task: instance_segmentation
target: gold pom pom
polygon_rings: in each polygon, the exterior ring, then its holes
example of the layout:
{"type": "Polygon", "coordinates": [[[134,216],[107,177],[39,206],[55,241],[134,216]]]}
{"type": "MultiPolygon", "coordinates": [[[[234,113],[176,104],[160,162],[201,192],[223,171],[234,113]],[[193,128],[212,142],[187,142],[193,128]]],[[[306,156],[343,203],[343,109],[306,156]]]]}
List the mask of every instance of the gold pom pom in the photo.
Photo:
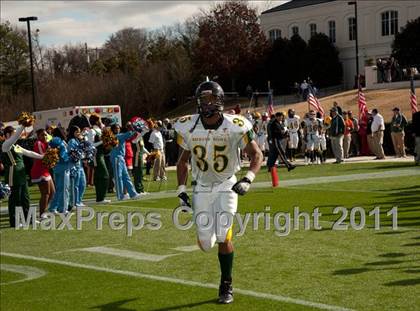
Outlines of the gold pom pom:
{"type": "Polygon", "coordinates": [[[57,148],[48,148],[46,151],[42,160],[43,165],[49,169],[55,167],[59,160],[59,149],[57,148]]]}
{"type": "Polygon", "coordinates": [[[118,140],[112,130],[108,128],[107,128],[102,131],[101,141],[102,140],[104,148],[107,149],[111,149],[117,146],[118,146],[118,140]]]}
{"type": "Polygon", "coordinates": [[[35,117],[32,115],[26,112],[22,112],[18,117],[17,121],[19,122],[17,123],[25,127],[29,127],[33,125],[35,121],[35,117]]]}

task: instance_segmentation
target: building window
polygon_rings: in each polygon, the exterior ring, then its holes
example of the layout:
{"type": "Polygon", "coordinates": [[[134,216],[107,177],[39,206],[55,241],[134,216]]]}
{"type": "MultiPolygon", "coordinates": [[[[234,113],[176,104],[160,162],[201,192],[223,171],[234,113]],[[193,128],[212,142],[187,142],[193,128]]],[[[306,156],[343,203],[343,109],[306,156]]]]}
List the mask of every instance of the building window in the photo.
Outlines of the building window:
{"type": "Polygon", "coordinates": [[[314,36],[317,32],[317,25],[313,23],[309,25],[310,29],[310,37],[314,36]]]}
{"type": "Polygon", "coordinates": [[[329,32],[329,38],[331,43],[335,43],[336,41],[336,25],[335,21],[332,20],[328,22],[329,32]]]}
{"type": "Polygon", "coordinates": [[[398,11],[386,11],[381,14],[382,28],[382,36],[386,36],[393,35],[397,34],[398,30],[398,11]]]}
{"type": "Polygon", "coordinates": [[[353,17],[352,17],[348,19],[349,29],[349,40],[352,41],[356,40],[356,19],[353,17]]]}
{"type": "Polygon", "coordinates": [[[281,30],[279,29],[274,29],[269,31],[269,39],[271,43],[272,41],[272,43],[277,39],[281,37],[281,30]]]}
{"type": "Polygon", "coordinates": [[[292,35],[299,35],[299,27],[297,26],[293,26],[292,29],[292,35]]]}

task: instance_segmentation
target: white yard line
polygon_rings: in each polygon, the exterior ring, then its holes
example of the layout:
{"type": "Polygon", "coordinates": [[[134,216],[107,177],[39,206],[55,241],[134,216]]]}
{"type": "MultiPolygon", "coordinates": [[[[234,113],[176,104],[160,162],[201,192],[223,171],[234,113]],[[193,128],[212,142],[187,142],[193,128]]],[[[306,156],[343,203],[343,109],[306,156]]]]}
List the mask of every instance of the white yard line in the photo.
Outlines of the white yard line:
{"type": "MultiPolygon", "coordinates": [[[[218,289],[218,284],[204,283],[170,277],[161,276],[131,271],[113,269],[92,265],[83,264],[72,262],[48,258],[42,257],[38,257],[14,253],[2,252],[0,255],[15,258],[30,260],[54,264],[64,265],[70,267],[79,268],[128,276],[153,280],[190,286],[205,288],[218,289]]],[[[340,311],[353,311],[352,309],[331,305],[303,300],[280,295],[277,295],[249,290],[246,290],[235,288],[235,292],[239,294],[251,297],[259,298],[294,304],[325,310],[340,311]]]]}
{"type": "Polygon", "coordinates": [[[81,248],[77,251],[81,251],[99,254],[109,255],[126,258],[143,261],[158,262],[177,255],[181,255],[181,253],[176,254],[160,255],[153,254],[121,249],[100,246],[99,247],[95,247],[81,248]]]}
{"type": "Polygon", "coordinates": [[[0,264],[0,270],[5,271],[7,271],[19,274],[23,274],[25,277],[21,279],[14,281],[0,283],[0,285],[14,284],[31,280],[39,278],[47,274],[44,270],[34,267],[23,265],[22,265],[0,264]]]}

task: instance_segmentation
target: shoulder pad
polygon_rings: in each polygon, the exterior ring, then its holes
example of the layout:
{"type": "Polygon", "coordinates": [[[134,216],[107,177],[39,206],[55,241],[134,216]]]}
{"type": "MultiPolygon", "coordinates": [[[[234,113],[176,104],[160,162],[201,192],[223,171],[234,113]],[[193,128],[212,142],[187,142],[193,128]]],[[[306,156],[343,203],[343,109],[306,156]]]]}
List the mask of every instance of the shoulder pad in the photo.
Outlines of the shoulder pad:
{"type": "Polygon", "coordinates": [[[236,132],[245,133],[253,129],[253,125],[252,124],[249,120],[244,117],[240,115],[232,115],[224,114],[224,118],[230,123],[230,128],[231,130],[236,132]]]}
{"type": "Polygon", "coordinates": [[[180,118],[177,121],[174,125],[174,128],[176,132],[180,133],[184,133],[190,130],[194,125],[194,124],[199,116],[200,115],[197,114],[193,115],[187,115],[180,118]]]}

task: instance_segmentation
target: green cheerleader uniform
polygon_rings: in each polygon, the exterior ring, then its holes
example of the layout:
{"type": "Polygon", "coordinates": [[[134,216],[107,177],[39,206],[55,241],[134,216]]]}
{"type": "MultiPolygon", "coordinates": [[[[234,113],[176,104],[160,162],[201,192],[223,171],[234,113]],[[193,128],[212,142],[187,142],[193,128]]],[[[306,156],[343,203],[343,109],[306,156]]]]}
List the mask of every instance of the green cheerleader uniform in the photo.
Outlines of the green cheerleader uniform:
{"type": "Polygon", "coordinates": [[[94,182],[96,193],[96,201],[99,202],[103,201],[105,199],[108,188],[109,179],[109,175],[105,160],[105,154],[103,145],[96,146],[96,153],[94,161],[94,182]]]}
{"type": "Polygon", "coordinates": [[[135,139],[132,144],[134,157],[133,162],[133,169],[132,171],[134,179],[134,186],[137,193],[141,193],[144,192],[144,187],[142,182],[143,176],[143,156],[147,151],[144,146],[144,143],[142,137],[139,137],[139,139],[135,139]]]}
{"type": "MultiPolygon", "coordinates": [[[[11,148],[8,152],[1,152],[1,158],[5,171],[5,182],[11,187],[11,193],[8,200],[8,204],[9,222],[11,227],[15,227],[15,216],[16,206],[21,206],[26,219],[27,218],[30,206],[30,200],[23,155],[19,150],[21,147],[13,144],[11,148]]],[[[1,148],[3,143],[0,143],[0,152],[1,148]]]]}

